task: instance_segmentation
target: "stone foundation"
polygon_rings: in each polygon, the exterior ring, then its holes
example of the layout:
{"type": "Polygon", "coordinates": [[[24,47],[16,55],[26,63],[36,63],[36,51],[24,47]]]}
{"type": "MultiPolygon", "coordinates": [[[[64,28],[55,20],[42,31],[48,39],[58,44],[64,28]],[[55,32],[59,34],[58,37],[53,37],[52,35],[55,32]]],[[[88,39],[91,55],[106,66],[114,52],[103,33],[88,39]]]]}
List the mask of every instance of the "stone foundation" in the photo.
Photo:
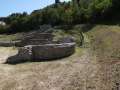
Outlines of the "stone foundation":
{"type": "Polygon", "coordinates": [[[32,33],[28,34],[22,36],[24,37],[20,39],[15,41],[0,41],[0,46],[9,47],[13,46],[22,47],[29,45],[35,45],[48,44],[52,43],[52,41],[54,36],[50,33],[45,33],[33,32],[35,33],[32,33]]]}
{"type": "Polygon", "coordinates": [[[33,60],[46,60],[57,59],[65,57],[70,55],[74,53],[75,49],[75,43],[64,43],[62,44],[51,44],[41,45],[35,46],[37,45],[33,46],[32,46],[33,60]]]}
{"type": "Polygon", "coordinates": [[[17,55],[12,56],[7,59],[6,63],[11,63],[12,64],[24,62],[31,60],[32,56],[32,47],[22,47],[18,48],[18,53],[15,54],[17,55]]]}
{"type": "Polygon", "coordinates": [[[7,41],[9,42],[1,41],[0,44],[2,46],[14,46],[19,47],[18,51],[19,52],[15,54],[17,55],[12,56],[7,59],[7,63],[18,63],[28,61],[33,61],[50,60],[57,59],[65,57],[70,55],[74,53],[75,49],[75,47],[74,38],[70,37],[66,37],[61,39],[62,40],[56,41],[53,40],[53,35],[50,33],[42,33],[36,32],[32,32],[28,34],[23,36],[24,37],[20,39],[22,40],[14,41],[7,41]]]}
{"type": "Polygon", "coordinates": [[[29,61],[35,61],[50,60],[57,59],[65,57],[72,55],[75,51],[75,43],[63,43],[59,44],[53,44],[37,45],[31,45],[25,46],[20,48],[18,52],[15,56],[12,56],[8,58],[6,63],[10,63],[12,64],[24,62],[29,61]]]}

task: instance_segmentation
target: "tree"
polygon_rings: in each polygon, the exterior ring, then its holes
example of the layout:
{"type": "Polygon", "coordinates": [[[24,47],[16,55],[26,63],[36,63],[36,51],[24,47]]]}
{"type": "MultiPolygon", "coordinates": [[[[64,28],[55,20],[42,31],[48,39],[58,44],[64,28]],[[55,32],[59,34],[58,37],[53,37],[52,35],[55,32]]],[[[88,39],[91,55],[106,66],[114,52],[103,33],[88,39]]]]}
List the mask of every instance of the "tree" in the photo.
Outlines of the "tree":
{"type": "Polygon", "coordinates": [[[55,0],[56,5],[57,4],[60,3],[60,0],[55,0]]]}
{"type": "Polygon", "coordinates": [[[81,0],[72,0],[73,4],[75,4],[79,6],[80,4],[79,5],[80,1],[81,0]]]}
{"type": "Polygon", "coordinates": [[[44,24],[48,24],[55,25],[59,23],[58,20],[59,22],[59,14],[56,8],[49,8],[45,9],[42,13],[44,14],[42,15],[43,17],[42,16],[43,22],[44,24]]]}

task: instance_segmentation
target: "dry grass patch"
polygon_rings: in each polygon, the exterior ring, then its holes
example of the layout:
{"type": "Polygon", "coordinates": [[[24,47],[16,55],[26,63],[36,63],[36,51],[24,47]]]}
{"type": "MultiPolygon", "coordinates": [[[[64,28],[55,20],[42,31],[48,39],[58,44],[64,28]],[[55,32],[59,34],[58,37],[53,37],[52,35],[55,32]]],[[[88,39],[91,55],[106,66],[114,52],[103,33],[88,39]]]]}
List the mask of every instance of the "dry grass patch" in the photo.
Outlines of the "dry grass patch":
{"type": "MultiPolygon", "coordinates": [[[[40,90],[67,90],[71,87],[72,89],[77,88],[75,89],[80,89],[84,87],[84,83],[82,84],[81,83],[85,81],[82,78],[86,78],[83,72],[84,65],[84,60],[86,60],[85,62],[88,62],[89,60],[87,56],[85,54],[85,49],[82,49],[77,47],[76,49],[76,53],[69,57],[63,59],[55,60],[57,61],[39,62],[32,62],[20,64],[14,65],[0,64],[0,89],[5,90],[40,90]],[[80,80],[78,84],[78,77],[79,78],[81,78],[80,80]],[[81,84],[82,86],[78,86],[81,84]],[[75,84],[72,84],[73,83],[75,84]]],[[[87,67],[86,70],[88,70],[87,67]]],[[[88,73],[90,73],[89,71],[88,73]]],[[[91,65],[90,66],[91,68],[91,65]]]]}
{"type": "Polygon", "coordinates": [[[99,25],[95,27],[90,31],[89,30],[88,34],[91,38],[91,42],[93,47],[93,49],[97,54],[98,56],[104,59],[105,58],[116,58],[120,59],[120,52],[119,54],[120,50],[120,27],[118,26],[109,26],[105,25],[99,26],[99,25]]]}
{"type": "Polygon", "coordinates": [[[6,62],[6,59],[11,56],[15,55],[18,51],[17,48],[13,47],[0,47],[0,63],[2,63],[6,62]]]}

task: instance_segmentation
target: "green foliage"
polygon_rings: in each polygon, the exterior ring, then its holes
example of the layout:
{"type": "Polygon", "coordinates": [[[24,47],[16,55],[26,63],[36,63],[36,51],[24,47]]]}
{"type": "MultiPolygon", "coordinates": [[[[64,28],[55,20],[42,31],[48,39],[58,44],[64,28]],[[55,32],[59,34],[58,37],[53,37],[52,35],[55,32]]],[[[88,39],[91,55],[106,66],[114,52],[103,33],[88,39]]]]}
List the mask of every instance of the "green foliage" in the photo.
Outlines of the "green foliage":
{"type": "Polygon", "coordinates": [[[45,8],[47,9],[43,10],[42,15],[43,13],[42,20],[43,18],[43,23],[54,25],[58,23],[59,19],[59,14],[56,8],[45,8]]]}
{"type": "Polygon", "coordinates": [[[49,24],[53,26],[58,25],[68,25],[84,23],[105,23],[107,21],[108,23],[110,19],[111,21],[111,17],[117,18],[116,17],[120,19],[120,13],[118,11],[120,8],[120,1],[118,0],[73,0],[73,1],[65,3],[60,3],[54,4],[50,6],[48,6],[42,9],[33,11],[29,16],[26,12],[22,13],[16,13],[12,14],[4,19],[9,28],[8,29],[9,32],[19,32],[32,30],[37,29],[39,29],[40,25],[47,24],[49,24]]]}
{"type": "Polygon", "coordinates": [[[0,33],[3,33],[8,32],[8,27],[6,26],[0,25],[0,33]]]}

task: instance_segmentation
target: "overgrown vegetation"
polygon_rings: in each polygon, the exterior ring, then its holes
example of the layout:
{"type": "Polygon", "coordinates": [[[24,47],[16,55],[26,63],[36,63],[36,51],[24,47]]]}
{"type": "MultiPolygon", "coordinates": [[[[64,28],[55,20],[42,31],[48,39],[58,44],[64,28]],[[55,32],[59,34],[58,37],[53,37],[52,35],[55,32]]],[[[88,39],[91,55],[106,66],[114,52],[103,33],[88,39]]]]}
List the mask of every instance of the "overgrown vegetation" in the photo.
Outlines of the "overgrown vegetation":
{"type": "Polygon", "coordinates": [[[4,21],[8,25],[4,26],[0,26],[0,33],[11,33],[20,32],[39,29],[40,25],[47,24],[49,24],[53,26],[58,25],[71,25],[83,23],[108,23],[106,24],[113,23],[119,23],[120,17],[120,13],[118,12],[120,8],[120,1],[118,0],[73,0],[70,2],[65,2],[51,5],[39,10],[36,10],[34,11],[29,15],[26,13],[25,12],[21,14],[22,13],[15,13],[8,16],[9,17],[1,18],[0,20],[4,21]],[[111,18],[112,16],[112,20],[111,18]]]}

